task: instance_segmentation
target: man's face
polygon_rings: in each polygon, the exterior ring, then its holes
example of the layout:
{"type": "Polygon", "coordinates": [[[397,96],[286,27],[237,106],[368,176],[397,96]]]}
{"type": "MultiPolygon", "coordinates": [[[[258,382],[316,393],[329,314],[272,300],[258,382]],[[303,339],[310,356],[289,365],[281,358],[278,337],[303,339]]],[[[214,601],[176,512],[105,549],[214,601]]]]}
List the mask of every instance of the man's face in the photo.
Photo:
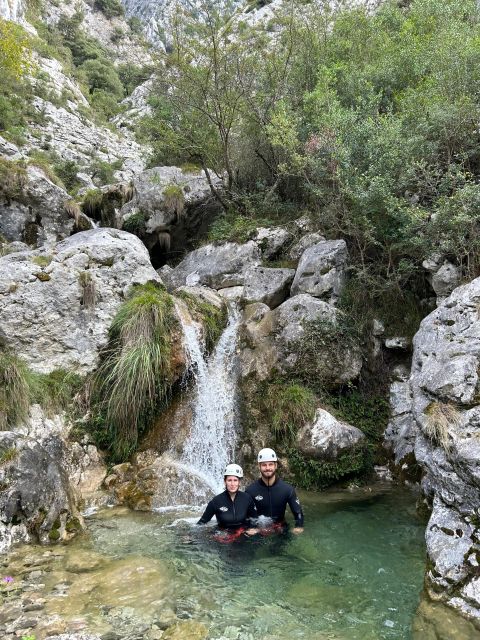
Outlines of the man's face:
{"type": "Polygon", "coordinates": [[[260,471],[262,478],[267,479],[268,479],[272,478],[275,474],[277,467],[277,463],[275,462],[260,462],[259,465],[260,471]]]}

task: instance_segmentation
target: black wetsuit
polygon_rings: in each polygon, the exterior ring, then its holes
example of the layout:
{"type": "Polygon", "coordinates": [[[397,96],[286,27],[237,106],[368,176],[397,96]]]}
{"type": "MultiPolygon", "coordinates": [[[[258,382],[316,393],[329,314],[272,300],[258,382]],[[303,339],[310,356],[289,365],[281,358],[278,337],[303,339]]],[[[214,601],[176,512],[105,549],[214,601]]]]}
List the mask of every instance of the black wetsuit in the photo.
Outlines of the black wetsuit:
{"type": "Polygon", "coordinates": [[[273,485],[267,486],[261,478],[246,488],[246,492],[254,498],[257,509],[257,514],[270,517],[276,522],[280,523],[285,522],[285,511],[288,503],[295,519],[295,527],[303,527],[304,520],[301,506],[293,486],[278,478],[273,485]]]}
{"type": "Polygon", "coordinates": [[[238,491],[233,502],[227,490],[214,497],[208,504],[204,513],[197,524],[207,524],[215,514],[218,524],[220,528],[236,529],[243,526],[251,526],[251,520],[257,517],[255,502],[250,495],[242,491],[238,491]]]}

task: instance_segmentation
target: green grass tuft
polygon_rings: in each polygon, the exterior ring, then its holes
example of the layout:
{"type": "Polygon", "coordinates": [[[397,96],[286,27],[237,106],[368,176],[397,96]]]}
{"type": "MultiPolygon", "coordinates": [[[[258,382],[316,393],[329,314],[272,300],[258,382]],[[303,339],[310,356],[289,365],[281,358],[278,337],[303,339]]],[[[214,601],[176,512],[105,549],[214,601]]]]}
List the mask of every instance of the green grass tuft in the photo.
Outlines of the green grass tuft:
{"type": "Polygon", "coordinates": [[[8,430],[27,418],[30,404],[29,372],[26,364],[13,354],[5,352],[0,352],[0,430],[8,430]]]}
{"type": "Polygon", "coordinates": [[[108,431],[99,435],[110,450],[113,459],[117,461],[126,459],[136,447],[139,435],[146,429],[159,407],[165,403],[171,384],[171,368],[170,363],[172,331],[176,324],[173,299],[162,287],[154,283],[134,286],[128,298],[120,308],[111,325],[109,345],[102,363],[93,379],[91,401],[93,410],[92,425],[93,431],[108,431]]]}

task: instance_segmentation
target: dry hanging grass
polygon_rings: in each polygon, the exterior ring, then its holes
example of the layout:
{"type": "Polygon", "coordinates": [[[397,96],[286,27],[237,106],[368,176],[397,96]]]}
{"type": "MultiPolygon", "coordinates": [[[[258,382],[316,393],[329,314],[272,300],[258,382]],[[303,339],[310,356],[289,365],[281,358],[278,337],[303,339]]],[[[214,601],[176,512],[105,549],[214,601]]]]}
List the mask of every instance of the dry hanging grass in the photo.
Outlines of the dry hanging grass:
{"type": "Polygon", "coordinates": [[[425,411],[426,418],[424,429],[425,435],[448,452],[451,447],[449,432],[449,427],[457,427],[461,421],[461,414],[455,406],[440,402],[432,402],[425,411]]]}

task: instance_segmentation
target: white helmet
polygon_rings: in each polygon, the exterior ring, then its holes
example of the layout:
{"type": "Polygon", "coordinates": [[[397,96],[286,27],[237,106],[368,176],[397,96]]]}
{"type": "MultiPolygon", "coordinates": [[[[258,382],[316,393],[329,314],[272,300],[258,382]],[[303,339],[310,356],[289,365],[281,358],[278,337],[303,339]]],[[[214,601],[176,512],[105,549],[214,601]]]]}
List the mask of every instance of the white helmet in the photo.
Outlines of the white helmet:
{"type": "Polygon", "coordinates": [[[265,462],[277,462],[277,456],[274,450],[270,448],[263,448],[258,454],[258,463],[265,462]]]}
{"type": "Polygon", "coordinates": [[[235,476],[238,478],[243,478],[243,468],[236,464],[229,464],[225,467],[224,476],[235,476]]]}

